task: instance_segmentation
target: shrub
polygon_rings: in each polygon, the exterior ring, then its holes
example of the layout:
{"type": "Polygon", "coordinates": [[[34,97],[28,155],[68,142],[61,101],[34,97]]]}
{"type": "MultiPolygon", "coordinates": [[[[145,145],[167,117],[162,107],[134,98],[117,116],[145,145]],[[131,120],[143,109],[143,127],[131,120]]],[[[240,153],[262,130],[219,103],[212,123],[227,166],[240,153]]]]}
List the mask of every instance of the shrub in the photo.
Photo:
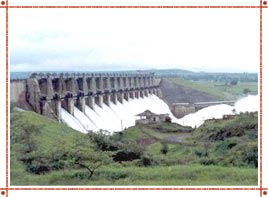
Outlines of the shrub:
{"type": "Polygon", "coordinates": [[[162,143],[162,148],[160,150],[162,154],[166,155],[168,152],[168,147],[167,143],[162,143]]]}
{"type": "Polygon", "coordinates": [[[165,122],[170,123],[172,122],[172,119],[169,117],[165,117],[165,122]]]}
{"type": "Polygon", "coordinates": [[[151,166],[157,163],[155,162],[154,162],[153,158],[151,156],[147,155],[143,155],[141,159],[138,164],[138,166],[142,166],[146,167],[151,166]]]}
{"type": "Polygon", "coordinates": [[[243,91],[244,94],[247,94],[251,92],[252,91],[248,88],[245,88],[243,91]]]}
{"type": "Polygon", "coordinates": [[[235,137],[231,138],[230,138],[223,141],[217,144],[215,149],[218,153],[222,153],[227,151],[231,149],[237,145],[237,144],[242,143],[239,141],[242,141],[238,138],[235,137]]]}
{"type": "Polygon", "coordinates": [[[206,165],[216,165],[216,162],[214,161],[215,160],[207,157],[206,158],[202,158],[199,162],[201,163],[199,164],[206,165]]]}
{"type": "Polygon", "coordinates": [[[95,149],[101,151],[114,151],[118,150],[118,148],[116,142],[111,139],[110,136],[106,135],[104,134],[106,133],[90,133],[89,135],[90,139],[94,144],[95,145],[95,149]]]}
{"type": "Polygon", "coordinates": [[[119,151],[115,154],[112,156],[114,161],[120,162],[123,161],[130,161],[138,159],[140,159],[140,153],[125,151],[125,150],[123,151],[119,151]]]}
{"type": "Polygon", "coordinates": [[[237,80],[233,80],[229,83],[232,85],[237,85],[238,83],[238,81],[237,80]]]}

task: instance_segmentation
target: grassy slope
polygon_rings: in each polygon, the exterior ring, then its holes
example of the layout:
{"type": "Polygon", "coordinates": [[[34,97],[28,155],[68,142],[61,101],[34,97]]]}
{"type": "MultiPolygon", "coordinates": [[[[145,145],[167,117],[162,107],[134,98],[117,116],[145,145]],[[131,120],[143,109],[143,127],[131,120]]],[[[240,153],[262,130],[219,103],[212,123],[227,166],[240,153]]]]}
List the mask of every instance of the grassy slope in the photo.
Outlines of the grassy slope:
{"type": "Polygon", "coordinates": [[[220,100],[229,99],[234,99],[238,96],[243,95],[243,92],[245,88],[249,89],[251,93],[256,94],[258,93],[258,83],[254,82],[245,82],[237,83],[239,84],[232,86],[226,85],[221,86],[217,86],[218,84],[211,81],[192,81],[186,80],[179,78],[167,78],[167,79],[176,84],[186,87],[203,92],[216,97],[220,100]]]}
{"type": "Polygon", "coordinates": [[[176,165],[178,166],[148,167],[126,167],[112,166],[102,167],[93,178],[92,180],[82,179],[75,175],[81,173],[81,171],[74,170],[58,171],[53,172],[42,175],[18,174],[21,177],[16,177],[16,181],[11,185],[85,185],[89,186],[94,185],[137,185],[151,186],[156,185],[171,185],[175,186],[188,185],[198,185],[202,186],[209,185],[221,185],[225,186],[232,185],[257,185],[257,170],[250,168],[227,167],[213,166],[191,165],[176,165]]]}
{"type": "Polygon", "coordinates": [[[239,135],[240,136],[255,137],[255,139],[257,139],[258,129],[258,113],[250,113],[248,114],[241,114],[232,118],[223,120],[209,120],[205,121],[205,123],[195,130],[194,134],[194,138],[198,139],[199,140],[205,140],[209,139],[213,140],[217,140],[217,134],[221,134],[223,136],[224,132],[229,132],[229,136],[227,137],[239,135]]]}
{"type": "MultiPolygon", "coordinates": [[[[57,149],[63,149],[75,143],[75,139],[82,134],[64,125],[58,123],[43,116],[37,114],[33,112],[15,112],[11,114],[11,118],[19,114],[20,118],[15,124],[11,125],[11,135],[16,135],[16,132],[20,132],[20,128],[17,126],[17,122],[25,122],[30,121],[32,125],[42,125],[41,133],[34,137],[38,145],[38,151],[45,155],[53,152],[57,152],[57,149]]],[[[11,153],[10,157],[11,163],[10,167],[11,169],[10,175],[11,185],[26,183],[29,182],[24,179],[28,179],[31,181],[35,181],[34,177],[39,177],[35,175],[32,175],[25,170],[25,166],[18,159],[20,155],[19,148],[20,144],[16,143],[11,143],[11,153]]]]}
{"type": "Polygon", "coordinates": [[[231,119],[223,120],[210,120],[206,122],[193,133],[192,139],[202,144],[200,150],[198,150],[199,154],[204,154],[206,151],[208,155],[204,158],[203,157],[203,162],[206,162],[224,165],[247,166],[258,167],[258,113],[250,113],[248,114],[241,114],[231,119]]]}
{"type": "Polygon", "coordinates": [[[156,123],[151,123],[153,124],[149,124],[146,126],[140,125],[128,128],[128,129],[123,132],[123,136],[126,138],[138,139],[143,138],[153,138],[158,140],[162,140],[170,136],[176,136],[187,135],[192,129],[190,128],[181,126],[174,123],[160,123],[162,124],[156,123]]]}
{"type": "MultiPolygon", "coordinates": [[[[149,128],[144,128],[132,127],[123,132],[123,138],[128,139],[155,138],[158,140],[147,147],[145,153],[152,155],[153,158],[164,163],[161,165],[157,165],[153,167],[135,167],[134,164],[136,161],[131,162],[113,163],[107,166],[103,166],[97,171],[92,180],[88,180],[82,177],[84,170],[78,169],[70,169],[66,170],[52,171],[43,175],[34,175],[26,171],[24,166],[18,159],[20,155],[18,151],[18,144],[11,145],[11,170],[10,174],[11,178],[11,185],[257,185],[257,169],[245,167],[241,168],[237,167],[209,166],[205,166],[195,163],[188,163],[197,158],[194,152],[198,147],[192,148],[191,144],[188,149],[185,144],[168,144],[169,152],[165,155],[161,154],[160,150],[162,146],[161,140],[171,134],[156,131],[149,128]]],[[[42,154],[48,154],[76,145],[76,138],[84,135],[56,122],[34,113],[30,112],[22,112],[19,122],[23,122],[29,121],[37,125],[44,125],[40,134],[36,135],[36,140],[38,143],[38,151],[42,154]]],[[[11,128],[11,136],[20,131],[15,122],[11,128]]],[[[173,125],[170,130],[174,129],[173,125]]]]}

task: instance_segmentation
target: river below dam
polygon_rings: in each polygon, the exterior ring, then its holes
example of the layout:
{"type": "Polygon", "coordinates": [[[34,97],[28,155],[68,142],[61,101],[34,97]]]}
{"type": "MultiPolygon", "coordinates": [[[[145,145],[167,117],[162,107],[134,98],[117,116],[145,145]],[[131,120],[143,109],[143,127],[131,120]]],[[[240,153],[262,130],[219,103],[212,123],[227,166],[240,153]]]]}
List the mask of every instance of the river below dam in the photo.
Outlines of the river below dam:
{"type": "Polygon", "coordinates": [[[236,101],[236,103],[232,106],[225,104],[215,105],[204,108],[194,113],[189,114],[180,119],[175,119],[174,122],[185,126],[198,127],[203,124],[205,120],[216,118],[214,119],[220,119],[225,115],[231,115],[238,114],[242,112],[258,112],[259,110],[259,96],[257,95],[249,95],[247,96],[242,98],[236,101]]]}
{"type": "Polygon", "coordinates": [[[74,129],[84,133],[91,131],[107,130],[111,133],[121,131],[127,128],[135,125],[135,120],[139,118],[136,115],[145,111],[145,110],[149,110],[154,113],[159,114],[169,114],[173,122],[186,126],[197,127],[204,123],[205,120],[214,118],[217,119],[221,118],[225,115],[233,114],[237,114],[241,112],[254,112],[259,110],[259,95],[249,95],[246,97],[240,99],[236,102],[234,106],[224,104],[216,105],[204,108],[194,113],[186,115],[182,118],[178,119],[174,117],[170,110],[168,106],[165,102],[155,95],[149,93],[148,97],[136,99],[123,100],[123,104],[119,102],[115,105],[113,103],[109,106],[105,104],[101,107],[96,104],[94,106],[94,110],[87,106],[86,107],[85,114],[83,113],[77,108],[74,109],[74,116],[73,116],[63,109],[61,109],[62,118],[62,122],[74,129]]]}

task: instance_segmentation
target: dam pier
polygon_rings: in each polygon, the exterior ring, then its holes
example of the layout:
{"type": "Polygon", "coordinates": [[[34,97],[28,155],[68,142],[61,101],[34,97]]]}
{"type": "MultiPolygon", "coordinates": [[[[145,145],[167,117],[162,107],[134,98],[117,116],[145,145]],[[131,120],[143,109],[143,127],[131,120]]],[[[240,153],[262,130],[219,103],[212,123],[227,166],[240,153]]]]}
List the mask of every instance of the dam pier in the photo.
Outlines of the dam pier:
{"type": "Polygon", "coordinates": [[[144,98],[150,94],[159,95],[159,86],[155,78],[153,73],[140,73],[138,74],[128,73],[63,73],[59,74],[43,73],[33,73],[28,79],[11,81],[11,101],[16,103],[20,99],[24,98],[28,105],[31,106],[32,110],[47,117],[61,121],[61,107],[74,116],[74,108],[77,107],[81,112],[85,113],[85,105],[89,106],[93,111],[96,103],[101,108],[105,103],[108,107],[112,103],[116,105],[119,101],[122,104],[130,99],[135,99],[144,98]]]}

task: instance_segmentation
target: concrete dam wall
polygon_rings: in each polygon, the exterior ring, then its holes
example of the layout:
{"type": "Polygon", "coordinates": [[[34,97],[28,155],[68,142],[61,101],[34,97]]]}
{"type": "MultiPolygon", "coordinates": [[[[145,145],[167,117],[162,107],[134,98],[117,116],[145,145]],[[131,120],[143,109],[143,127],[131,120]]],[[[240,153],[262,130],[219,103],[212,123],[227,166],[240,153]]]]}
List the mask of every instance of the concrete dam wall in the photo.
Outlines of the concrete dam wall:
{"type": "Polygon", "coordinates": [[[17,102],[22,99],[23,100],[25,100],[26,86],[26,80],[12,80],[10,84],[10,101],[13,102],[17,102]]]}
{"type": "Polygon", "coordinates": [[[151,98],[154,94],[156,97],[159,93],[159,79],[155,78],[153,73],[126,74],[102,73],[55,74],[33,73],[28,79],[22,80],[11,80],[10,85],[10,96],[11,102],[17,102],[22,99],[36,112],[43,115],[57,120],[60,122],[67,122],[63,119],[71,119],[70,115],[74,117],[77,116],[77,110],[79,110],[80,119],[85,116],[91,120],[93,115],[86,114],[89,110],[96,111],[101,108],[124,105],[124,103],[145,98],[151,98]],[[66,117],[66,112],[68,113],[68,117],[66,117]]]}

